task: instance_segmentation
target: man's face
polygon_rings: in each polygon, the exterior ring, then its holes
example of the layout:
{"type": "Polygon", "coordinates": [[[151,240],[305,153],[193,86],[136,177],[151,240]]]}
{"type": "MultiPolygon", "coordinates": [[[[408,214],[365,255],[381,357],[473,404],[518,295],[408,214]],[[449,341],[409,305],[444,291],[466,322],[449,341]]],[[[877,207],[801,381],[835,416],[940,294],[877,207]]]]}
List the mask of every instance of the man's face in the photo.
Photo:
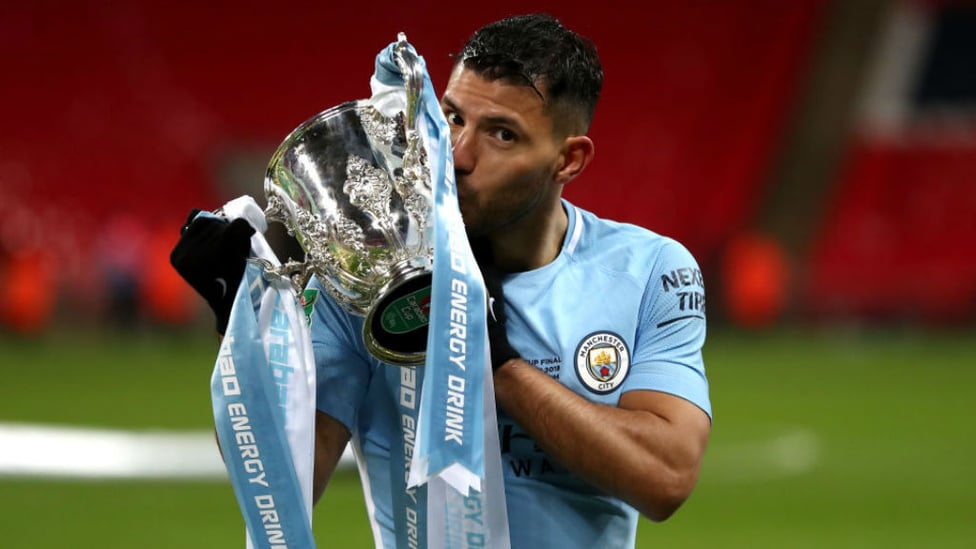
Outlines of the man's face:
{"type": "Polygon", "coordinates": [[[543,100],[531,87],[507,83],[501,80],[486,80],[459,65],[454,69],[441,103],[452,133],[453,152],[460,210],[470,235],[484,234],[500,228],[514,227],[518,223],[529,219],[543,208],[550,207],[554,198],[559,196],[560,186],[555,184],[553,176],[561,165],[561,140],[554,135],[552,119],[543,112],[543,100]]]}

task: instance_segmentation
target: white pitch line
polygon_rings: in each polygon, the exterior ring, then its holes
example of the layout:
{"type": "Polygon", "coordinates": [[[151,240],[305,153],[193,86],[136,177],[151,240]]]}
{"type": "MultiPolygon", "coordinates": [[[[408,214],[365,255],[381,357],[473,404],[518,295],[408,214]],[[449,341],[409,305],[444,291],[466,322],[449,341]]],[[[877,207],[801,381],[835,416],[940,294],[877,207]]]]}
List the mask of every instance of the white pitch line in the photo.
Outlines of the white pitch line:
{"type": "MultiPolygon", "coordinates": [[[[27,424],[0,423],[0,476],[41,477],[91,479],[159,479],[212,480],[227,479],[227,474],[218,452],[213,431],[171,431],[155,430],[133,431],[27,424]]],[[[710,482],[745,483],[804,474],[814,469],[820,460],[821,446],[818,436],[810,431],[795,428],[767,438],[721,446],[713,444],[706,455],[704,473],[710,482]]],[[[347,447],[339,466],[350,469],[354,464],[351,447],[347,447]]]]}
{"type": "MultiPolygon", "coordinates": [[[[132,431],[25,424],[0,424],[0,476],[12,476],[107,479],[175,479],[198,480],[227,478],[226,468],[220,458],[213,431],[164,431],[160,430],[132,431]]],[[[351,452],[347,452],[340,463],[344,466],[351,464],[351,452]]]]}

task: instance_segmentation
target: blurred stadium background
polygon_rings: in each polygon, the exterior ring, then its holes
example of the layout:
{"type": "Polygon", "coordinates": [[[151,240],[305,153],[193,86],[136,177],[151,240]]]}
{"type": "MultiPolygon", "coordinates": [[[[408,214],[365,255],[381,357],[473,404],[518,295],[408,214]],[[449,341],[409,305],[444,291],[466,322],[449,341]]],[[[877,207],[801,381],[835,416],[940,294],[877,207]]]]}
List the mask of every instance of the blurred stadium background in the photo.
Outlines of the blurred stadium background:
{"type": "MultiPolygon", "coordinates": [[[[598,155],[586,175],[565,189],[570,200],[602,215],[642,225],[685,242],[700,261],[709,289],[710,332],[706,352],[717,422],[698,490],[678,516],[661,525],[642,523],[638,547],[970,547],[976,539],[976,431],[967,417],[976,377],[976,103],[976,4],[963,0],[807,0],[651,1],[619,7],[572,0],[553,2],[501,0],[480,5],[431,1],[354,3],[322,2],[42,2],[6,4],[0,12],[0,368],[0,545],[7,547],[241,547],[242,524],[209,439],[209,366],[215,351],[209,312],[168,265],[168,254],[190,207],[214,208],[243,193],[261,197],[264,166],[289,130],[319,110],[367,95],[374,54],[403,31],[426,59],[436,87],[444,85],[453,53],[471,31],[487,21],[519,12],[548,11],[598,44],[607,78],[593,129],[598,155]]],[[[370,539],[355,472],[341,473],[315,513],[321,547],[368,547],[370,539]]]]}

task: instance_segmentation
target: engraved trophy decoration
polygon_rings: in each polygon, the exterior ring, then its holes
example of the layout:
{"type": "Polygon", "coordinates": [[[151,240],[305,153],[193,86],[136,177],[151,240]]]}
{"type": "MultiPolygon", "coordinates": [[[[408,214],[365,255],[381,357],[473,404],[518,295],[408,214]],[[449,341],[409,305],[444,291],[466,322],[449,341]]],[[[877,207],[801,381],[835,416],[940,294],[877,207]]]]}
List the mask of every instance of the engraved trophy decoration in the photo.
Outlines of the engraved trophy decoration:
{"type": "Polygon", "coordinates": [[[392,54],[404,78],[406,109],[388,117],[367,100],[348,101],[311,117],[290,133],[272,156],[265,178],[266,215],[269,220],[282,222],[307,253],[304,262],[287,262],[276,274],[290,277],[299,290],[314,273],[334,300],[348,312],[364,317],[363,336],[366,348],[375,358],[398,366],[415,366],[424,363],[427,339],[433,250],[432,192],[426,154],[417,124],[425,76],[421,61],[400,32],[392,54]]]}

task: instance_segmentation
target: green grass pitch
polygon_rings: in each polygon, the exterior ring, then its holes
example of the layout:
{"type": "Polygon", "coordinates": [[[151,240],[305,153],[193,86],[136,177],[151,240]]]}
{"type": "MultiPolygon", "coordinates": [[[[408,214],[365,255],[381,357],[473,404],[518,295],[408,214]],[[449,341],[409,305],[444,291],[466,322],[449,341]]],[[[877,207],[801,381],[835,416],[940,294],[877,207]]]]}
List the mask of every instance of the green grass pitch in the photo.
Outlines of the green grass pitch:
{"type": "MultiPolygon", "coordinates": [[[[732,334],[713,328],[705,351],[716,422],[696,493],[672,519],[660,524],[641,521],[637,547],[854,548],[972,547],[976,539],[976,433],[970,418],[972,393],[976,386],[976,346],[969,334],[926,334],[915,331],[860,333],[835,332],[732,334]]],[[[28,422],[135,429],[201,430],[211,427],[208,381],[216,343],[208,339],[167,334],[141,335],[105,337],[51,336],[33,340],[0,338],[0,422],[28,422]]],[[[243,548],[243,525],[229,485],[222,481],[73,481],[0,477],[0,547],[23,548],[99,547],[104,548],[243,548]]],[[[372,546],[356,472],[338,472],[313,516],[319,547],[355,548],[372,546]]],[[[69,457],[73,448],[59,449],[69,457]]]]}

